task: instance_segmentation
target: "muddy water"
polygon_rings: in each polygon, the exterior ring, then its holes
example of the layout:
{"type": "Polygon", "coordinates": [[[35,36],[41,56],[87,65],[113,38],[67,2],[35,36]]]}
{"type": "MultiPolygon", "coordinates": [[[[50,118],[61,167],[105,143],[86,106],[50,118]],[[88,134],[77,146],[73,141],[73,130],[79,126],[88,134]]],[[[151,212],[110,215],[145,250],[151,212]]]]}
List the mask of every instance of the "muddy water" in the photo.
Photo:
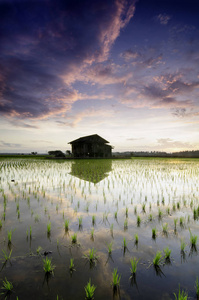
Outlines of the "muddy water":
{"type": "Polygon", "coordinates": [[[190,230],[193,235],[199,235],[199,222],[197,217],[193,219],[193,209],[199,207],[199,160],[155,159],[111,160],[45,161],[8,159],[0,161],[1,174],[0,189],[0,215],[2,226],[0,230],[0,254],[1,258],[0,287],[6,277],[13,285],[13,292],[9,295],[10,299],[69,299],[85,299],[85,286],[89,280],[96,286],[93,299],[174,299],[174,292],[178,293],[179,286],[188,293],[190,299],[196,299],[195,281],[199,273],[198,249],[190,246],[190,230]],[[44,251],[55,266],[53,274],[46,275],[43,269],[44,251]],[[119,291],[114,292],[111,284],[113,271],[116,267],[121,277],[119,291]],[[139,259],[136,276],[131,276],[130,267],[130,260],[133,256],[139,259]],[[85,257],[93,247],[96,251],[97,261],[91,265],[85,257]],[[162,257],[159,268],[153,268],[153,259],[157,251],[162,251],[162,257]],[[165,261],[163,250],[167,247],[171,248],[171,256],[170,261],[165,261]],[[74,258],[75,270],[71,273],[69,268],[70,258],[74,258]],[[6,262],[2,251],[8,254],[12,251],[10,260],[6,262]],[[157,229],[157,239],[152,239],[152,227],[157,229]],[[71,238],[75,232],[77,236],[77,243],[72,245],[71,238]],[[65,232],[64,223],[65,219],[69,220],[69,230],[65,232]],[[185,251],[181,254],[181,238],[186,244],[185,251]],[[12,231],[11,244],[8,243],[8,231],[12,231]],[[108,246],[112,241],[112,254],[108,255],[108,246]],[[50,221],[51,225],[50,235],[47,232],[47,225],[50,221]],[[137,215],[142,219],[139,227],[137,224],[137,215]],[[138,234],[139,240],[136,246],[134,235],[138,234]],[[127,248],[122,247],[124,237],[127,242],[127,248]],[[163,233],[163,226],[167,223],[167,231],[163,233]],[[79,226],[79,217],[82,217],[82,225],[79,226]],[[174,219],[177,219],[177,227],[174,226],[174,219]],[[95,230],[92,238],[91,229],[95,230]],[[37,250],[40,245],[41,249],[39,254],[37,250]]]}

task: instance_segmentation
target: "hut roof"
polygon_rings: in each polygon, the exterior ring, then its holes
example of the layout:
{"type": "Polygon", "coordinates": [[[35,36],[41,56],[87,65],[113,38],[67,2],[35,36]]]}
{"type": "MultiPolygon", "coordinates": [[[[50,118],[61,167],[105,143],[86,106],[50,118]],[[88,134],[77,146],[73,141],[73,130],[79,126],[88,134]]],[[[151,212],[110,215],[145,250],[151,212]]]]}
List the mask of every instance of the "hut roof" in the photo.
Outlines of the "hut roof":
{"type": "Polygon", "coordinates": [[[81,143],[86,143],[84,142],[91,143],[97,143],[104,144],[109,143],[109,142],[98,135],[97,134],[93,134],[95,135],[92,135],[81,137],[68,143],[68,144],[81,143]]]}

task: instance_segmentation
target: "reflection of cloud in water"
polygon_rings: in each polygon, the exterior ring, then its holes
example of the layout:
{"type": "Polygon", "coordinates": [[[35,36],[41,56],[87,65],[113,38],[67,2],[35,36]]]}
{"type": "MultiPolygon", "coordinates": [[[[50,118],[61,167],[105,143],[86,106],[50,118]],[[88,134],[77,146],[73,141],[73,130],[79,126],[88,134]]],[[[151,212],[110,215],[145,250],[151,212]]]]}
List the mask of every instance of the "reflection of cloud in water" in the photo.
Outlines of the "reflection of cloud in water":
{"type": "Polygon", "coordinates": [[[109,175],[108,173],[112,170],[112,160],[110,159],[102,160],[104,159],[95,160],[89,159],[91,160],[75,160],[71,167],[71,171],[69,174],[79,178],[83,180],[95,183],[98,183],[109,175]]]}

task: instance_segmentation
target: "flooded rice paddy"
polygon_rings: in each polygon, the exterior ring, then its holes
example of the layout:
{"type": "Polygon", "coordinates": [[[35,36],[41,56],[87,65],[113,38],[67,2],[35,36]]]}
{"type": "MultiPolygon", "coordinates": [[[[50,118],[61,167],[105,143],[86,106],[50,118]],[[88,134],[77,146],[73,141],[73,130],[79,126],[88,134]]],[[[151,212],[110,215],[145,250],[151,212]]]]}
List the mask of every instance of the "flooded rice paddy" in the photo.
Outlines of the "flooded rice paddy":
{"type": "Polygon", "coordinates": [[[175,299],[174,293],[178,294],[179,288],[188,294],[188,299],[197,299],[196,290],[196,279],[199,274],[198,240],[199,232],[199,159],[142,159],[120,160],[74,160],[56,161],[27,159],[1,159],[0,164],[0,245],[0,298],[19,299],[86,299],[85,287],[89,282],[96,287],[93,295],[94,299],[175,299]],[[6,282],[12,283],[10,292],[6,282]],[[115,275],[115,286],[113,282],[114,271],[115,275]]]}

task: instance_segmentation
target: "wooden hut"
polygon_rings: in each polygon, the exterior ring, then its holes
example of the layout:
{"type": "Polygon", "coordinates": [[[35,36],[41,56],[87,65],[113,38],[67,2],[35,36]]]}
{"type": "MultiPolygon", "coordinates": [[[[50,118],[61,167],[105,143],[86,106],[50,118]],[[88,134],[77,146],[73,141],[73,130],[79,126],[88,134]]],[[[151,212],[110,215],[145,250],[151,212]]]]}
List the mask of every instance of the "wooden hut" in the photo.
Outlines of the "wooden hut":
{"type": "Polygon", "coordinates": [[[72,148],[72,153],[75,158],[108,158],[112,157],[112,146],[106,144],[110,143],[98,135],[94,134],[95,135],[91,135],[82,137],[68,143],[71,144],[72,148]]]}

